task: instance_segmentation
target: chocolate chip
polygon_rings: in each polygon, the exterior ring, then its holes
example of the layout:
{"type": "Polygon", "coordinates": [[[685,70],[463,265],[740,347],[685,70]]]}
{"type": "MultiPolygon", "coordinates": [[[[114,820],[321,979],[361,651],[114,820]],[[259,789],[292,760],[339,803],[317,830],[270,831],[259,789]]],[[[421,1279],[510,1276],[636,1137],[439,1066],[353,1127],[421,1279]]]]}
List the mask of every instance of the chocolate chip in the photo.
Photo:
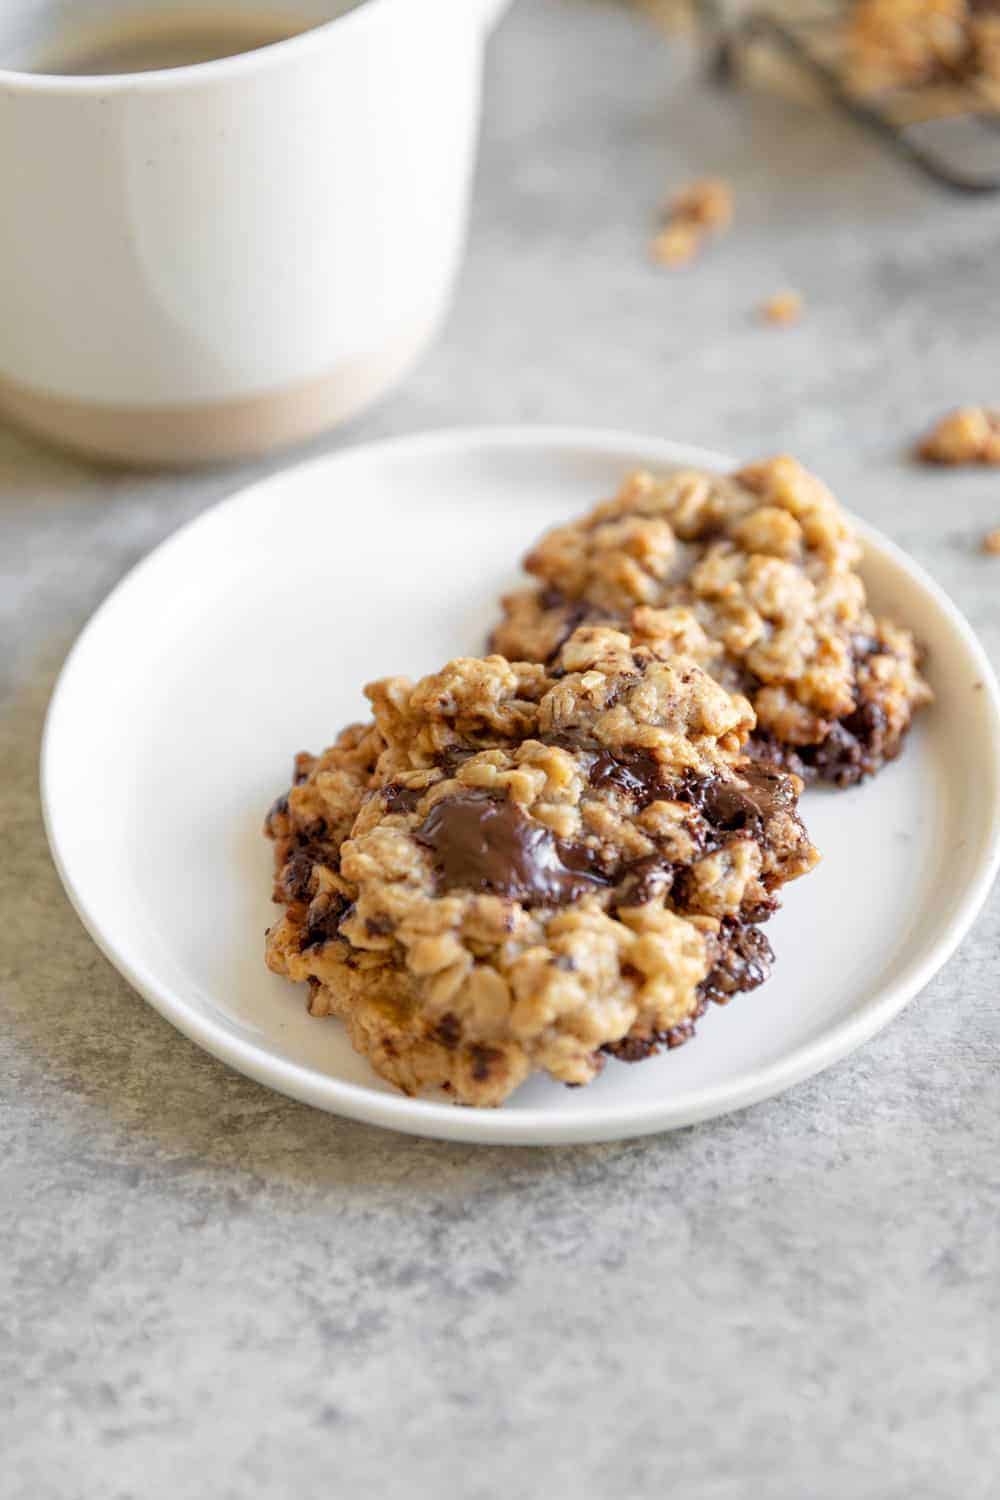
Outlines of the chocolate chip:
{"type": "Polygon", "coordinates": [[[265,833],[272,838],[278,836],[277,821],[287,817],[289,810],[288,795],[284,795],[277,798],[272,804],[268,811],[265,821],[265,833]]]}
{"type": "Polygon", "coordinates": [[[448,1012],[442,1015],[432,1032],[433,1038],[448,1049],[452,1049],[457,1046],[461,1038],[462,1028],[459,1018],[453,1012],[448,1012]]]}
{"type": "Polygon", "coordinates": [[[754,903],[744,903],[740,913],[741,920],[747,923],[756,924],[768,921],[780,908],[781,902],[775,896],[767,896],[754,903]]]}
{"type": "Polygon", "coordinates": [[[819,777],[841,787],[847,787],[861,781],[898,753],[900,744],[889,737],[887,716],[879,703],[864,702],[849,715],[833,725],[824,740],[817,745],[802,747],[799,752],[803,759],[819,777]]]}
{"type": "Polygon", "coordinates": [[[382,789],[382,794],[385,804],[386,812],[391,813],[405,813],[413,811],[425,793],[426,788],[417,788],[407,787],[399,783],[393,783],[382,789]]]}
{"type": "Polygon", "coordinates": [[[629,1063],[639,1062],[658,1054],[662,1046],[672,1050],[689,1040],[695,1035],[695,1021],[706,1007],[703,1002],[695,1014],[667,1030],[653,1032],[644,1036],[629,1035],[617,1042],[605,1044],[601,1050],[621,1061],[629,1063]]]}
{"type": "Polygon", "coordinates": [[[413,835],[417,843],[431,852],[440,890],[461,889],[493,893],[529,907],[538,905],[561,906],[610,883],[597,866],[596,855],[585,845],[559,841],[552,831],[526,814],[510,799],[497,799],[481,791],[469,790],[437,801],[413,835]]]}
{"type": "Polygon", "coordinates": [[[717,832],[747,832],[757,839],[762,836],[767,822],[779,812],[793,811],[796,802],[794,786],[787,776],[769,767],[751,764],[738,768],[735,774],[738,779],[715,776],[686,778],[683,788],[678,794],[678,800],[688,801],[698,809],[717,832]]]}
{"type": "Polygon", "coordinates": [[[365,929],[369,936],[385,936],[390,934],[394,931],[395,925],[387,915],[377,915],[365,919],[365,929]]]}
{"type": "Polygon", "coordinates": [[[674,883],[676,873],[675,866],[658,855],[652,855],[636,861],[622,872],[614,903],[615,908],[644,905],[654,900],[662,900],[669,894],[674,883]]]}
{"type": "Polygon", "coordinates": [[[887,717],[885,711],[880,704],[869,701],[863,703],[842,721],[843,728],[853,735],[863,744],[870,745],[882,736],[887,726],[887,717]]]}
{"type": "Polygon", "coordinates": [[[281,871],[280,887],[288,902],[303,902],[309,899],[309,890],[314,862],[306,851],[299,849],[293,853],[281,871]]]}
{"type": "Polygon", "coordinates": [[[570,600],[557,588],[550,586],[542,590],[537,598],[542,610],[553,612],[562,612],[562,617],[558,622],[558,635],[547,660],[550,664],[576,629],[585,622],[606,617],[606,613],[585,600],[570,600]]]}
{"type": "Polygon", "coordinates": [[[654,1038],[625,1037],[619,1042],[605,1044],[604,1051],[621,1061],[631,1063],[641,1061],[658,1052],[659,1048],[654,1038]]]}
{"type": "Polygon", "coordinates": [[[589,771],[589,783],[596,788],[612,787],[623,792],[643,807],[652,801],[669,796],[664,780],[663,767],[652,753],[643,748],[619,750],[615,755],[606,750],[599,751],[589,771]]]}
{"type": "Polygon", "coordinates": [[[766,936],[756,927],[724,918],[719,935],[721,950],[714,967],[699,988],[702,995],[718,1004],[725,1004],[734,994],[755,989],[768,978],[774,955],[766,936]]]}
{"type": "Polygon", "coordinates": [[[767,731],[757,731],[749,738],[744,747],[745,754],[757,764],[769,766],[774,769],[786,771],[797,776],[804,781],[815,780],[816,770],[804,761],[795,748],[780,741],[767,731]]]}
{"type": "Polygon", "coordinates": [[[604,706],[605,710],[615,707],[628,692],[640,682],[640,677],[636,675],[630,675],[621,678],[617,683],[614,689],[605,701],[604,706]]]}
{"type": "Polygon", "coordinates": [[[705,814],[715,827],[724,831],[748,830],[759,836],[766,821],[778,811],[786,808],[790,799],[788,781],[781,774],[762,767],[748,767],[739,773],[744,785],[722,780],[707,783],[701,800],[705,814]]]}
{"type": "Polygon", "coordinates": [[[474,1080],[482,1082],[488,1079],[493,1065],[503,1060],[503,1054],[499,1049],[479,1044],[472,1044],[469,1048],[470,1060],[472,1064],[472,1075],[474,1080]]]}
{"type": "MultiPolygon", "coordinates": [[[[720,946],[715,966],[698,988],[698,1002],[694,1012],[674,1027],[641,1035],[630,1034],[617,1042],[606,1044],[601,1050],[623,1062],[638,1062],[658,1053],[661,1047],[676,1048],[694,1036],[696,1020],[704,1013],[710,1000],[724,1005],[735,993],[752,990],[763,983],[769,975],[773,954],[766,937],[754,926],[725,917],[721,926],[718,941],[720,946]]],[[[640,977],[626,965],[621,972],[627,977],[640,977]]]]}
{"type": "Polygon", "coordinates": [[[337,936],[341,922],[354,910],[354,905],[338,893],[333,893],[329,899],[329,904],[324,912],[311,920],[300,944],[300,952],[304,952],[323,945],[337,936]]]}

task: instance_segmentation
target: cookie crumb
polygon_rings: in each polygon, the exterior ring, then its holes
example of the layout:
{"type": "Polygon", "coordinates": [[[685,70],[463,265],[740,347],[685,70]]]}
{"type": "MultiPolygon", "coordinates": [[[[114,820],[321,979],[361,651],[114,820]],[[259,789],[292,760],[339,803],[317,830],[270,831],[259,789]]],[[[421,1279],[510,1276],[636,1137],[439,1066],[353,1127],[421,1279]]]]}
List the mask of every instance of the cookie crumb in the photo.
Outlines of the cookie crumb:
{"type": "Polygon", "coordinates": [[[1000,527],[991,531],[984,536],[982,542],[982,548],[984,552],[993,555],[1000,555],[1000,527]]]}
{"type": "Polygon", "coordinates": [[[677,266],[689,263],[700,249],[702,237],[700,232],[694,226],[683,223],[670,224],[655,236],[651,244],[651,256],[659,264],[669,266],[677,266]]]}
{"type": "Polygon", "coordinates": [[[669,199],[664,211],[664,225],[651,243],[651,256],[659,265],[678,266],[689,263],[701,249],[706,235],[723,233],[732,224],[733,200],[731,188],[723,179],[703,178],[684,185],[669,199]]]}
{"type": "Polygon", "coordinates": [[[730,228],[733,214],[733,199],[731,187],[725,180],[716,178],[703,178],[691,182],[677,191],[667,203],[666,216],[670,221],[682,221],[718,233],[730,228]]]}
{"type": "Polygon", "coordinates": [[[804,310],[804,298],[796,291],[787,289],[774,294],[763,303],[760,310],[764,321],[774,325],[792,325],[800,320],[804,310]]]}
{"type": "Polygon", "coordinates": [[[1000,408],[989,408],[981,406],[968,406],[959,408],[943,417],[918,444],[917,455],[924,462],[955,466],[975,464],[1000,465],[1000,408]]]}

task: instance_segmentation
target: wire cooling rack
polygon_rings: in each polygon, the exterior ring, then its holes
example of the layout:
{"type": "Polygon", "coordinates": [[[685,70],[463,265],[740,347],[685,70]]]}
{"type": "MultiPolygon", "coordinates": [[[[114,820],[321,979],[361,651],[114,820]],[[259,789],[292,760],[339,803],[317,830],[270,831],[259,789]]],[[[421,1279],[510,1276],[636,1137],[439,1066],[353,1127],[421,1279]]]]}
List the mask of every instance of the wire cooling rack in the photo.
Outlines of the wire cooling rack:
{"type": "Polygon", "coordinates": [[[947,78],[906,87],[883,88],[876,94],[862,90],[852,72],[847,26],[851,0],[769,0],[734,16],[723,0],[695,0],[698,23],[712,45],[714,78],[723,85],[737,82],[752,50],[763,47],[786,58],[818,83],[840,111],[871,132],[942,187],[968,195],[1000,192],[1000,84],[974,78],[947,78]]]}

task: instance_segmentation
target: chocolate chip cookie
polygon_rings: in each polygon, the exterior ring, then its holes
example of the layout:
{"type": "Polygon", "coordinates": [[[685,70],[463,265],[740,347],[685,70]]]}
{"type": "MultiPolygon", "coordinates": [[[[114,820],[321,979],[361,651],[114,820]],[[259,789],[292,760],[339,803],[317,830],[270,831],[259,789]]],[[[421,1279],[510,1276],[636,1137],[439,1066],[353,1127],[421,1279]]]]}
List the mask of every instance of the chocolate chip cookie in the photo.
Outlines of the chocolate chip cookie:
{"type": "Polygon", "coordinates": [[[350,728],[319,759],[299,758],[300,781],[270,811],[266,830],[276,845],[275,899],[286,908],[267,936],[269,968],[309,985],[312,1014],[341,1016],[354,1043],[381,1075],[409,1093],[440,1087],[464,1105],[498,1105],[535,1069],[574,1086],[593,1080],[609,1054],[632,1062],[687,1039],[705,1006],[761,984],[772,955],[759,925],[774,911],[780,886],[811,869],[817,857],[797,814],[798,777],[747,761],[742,749],[754,720],[746,698],[731,694],[663,637],[639,643],[614,628],[582,626],[552,652],[550,664],[464,658],[417,682],[391,677],[368,687],[375,722],[350,728]]]}
{"type": "Polygon", "coordinates": [[[793,459],[781,457],[749,465],[730,476],[688,469],[657,478],[643,471],[628,476],[617,495],[581,518],[546,534],[524,562],[539,584],[508,596],[490,647],[512,659],[552,662],[570,633],[585,621],[627,629],[636,643],[690,655],[729,689],[749,697],[758,723],[749,748],[754,758],[841,786],[852,785],[898,754],[915,710],[931,698],[911,633],[889,620],[872,617],[857,567],[862,552],[852,527],[829,490],[793,459]]]}

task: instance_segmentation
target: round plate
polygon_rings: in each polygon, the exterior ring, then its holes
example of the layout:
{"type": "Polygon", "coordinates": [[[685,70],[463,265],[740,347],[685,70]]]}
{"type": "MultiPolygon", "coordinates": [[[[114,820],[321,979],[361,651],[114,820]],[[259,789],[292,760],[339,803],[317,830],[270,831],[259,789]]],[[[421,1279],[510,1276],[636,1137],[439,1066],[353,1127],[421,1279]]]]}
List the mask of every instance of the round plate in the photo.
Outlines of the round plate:
{"type": "Polygon", "coordinates": [[[536,1076],[497,1111],[404,1097],[379,1079],[349,1045],[340,1023],[307,1016],[303,990],[265,971],[262,936],[270,920],[271,850],[260,833],[266,807],[287,786],[293,752],[324,747],[343,724],[366,714],[360,685],[380,675],[434,671],[452,656],[480,652],[500,594],[517,581],[517,560],[540,532],[611,493],[630,466],[730,465],[718,455],[634,435],[555,429],[504,429],[432,434],[345,451],[268,479],[214,508],[161,545],[118,586],[89,623],[67,661],[50,707],[43,749],[43,800],[51,848],[69,896],[91,935],[134,987],[185,1034],[218,1057],[265,1084],[327,1110],[411,1133],[474,1141],[540,1144],[625,1137],[685,1125],[771,1096],[841,1058],[884,1026],[948,959],[984,900],[999,861],[1000,710],[993,672],[967,624],[935,583],[887,540],[864,526],[864,575],[874,604],[912,627],[927,647],[937,703],[920,717],[902,758],[871,782],[848,792],[808,791],[803,816],[825,858],[815,873],[789,887],[768,930],[778,961],[766,987],[706,1014],[690,1044],[636,1066],[614,1063],[587,1089],[571,1090],[536,1076]]]}

